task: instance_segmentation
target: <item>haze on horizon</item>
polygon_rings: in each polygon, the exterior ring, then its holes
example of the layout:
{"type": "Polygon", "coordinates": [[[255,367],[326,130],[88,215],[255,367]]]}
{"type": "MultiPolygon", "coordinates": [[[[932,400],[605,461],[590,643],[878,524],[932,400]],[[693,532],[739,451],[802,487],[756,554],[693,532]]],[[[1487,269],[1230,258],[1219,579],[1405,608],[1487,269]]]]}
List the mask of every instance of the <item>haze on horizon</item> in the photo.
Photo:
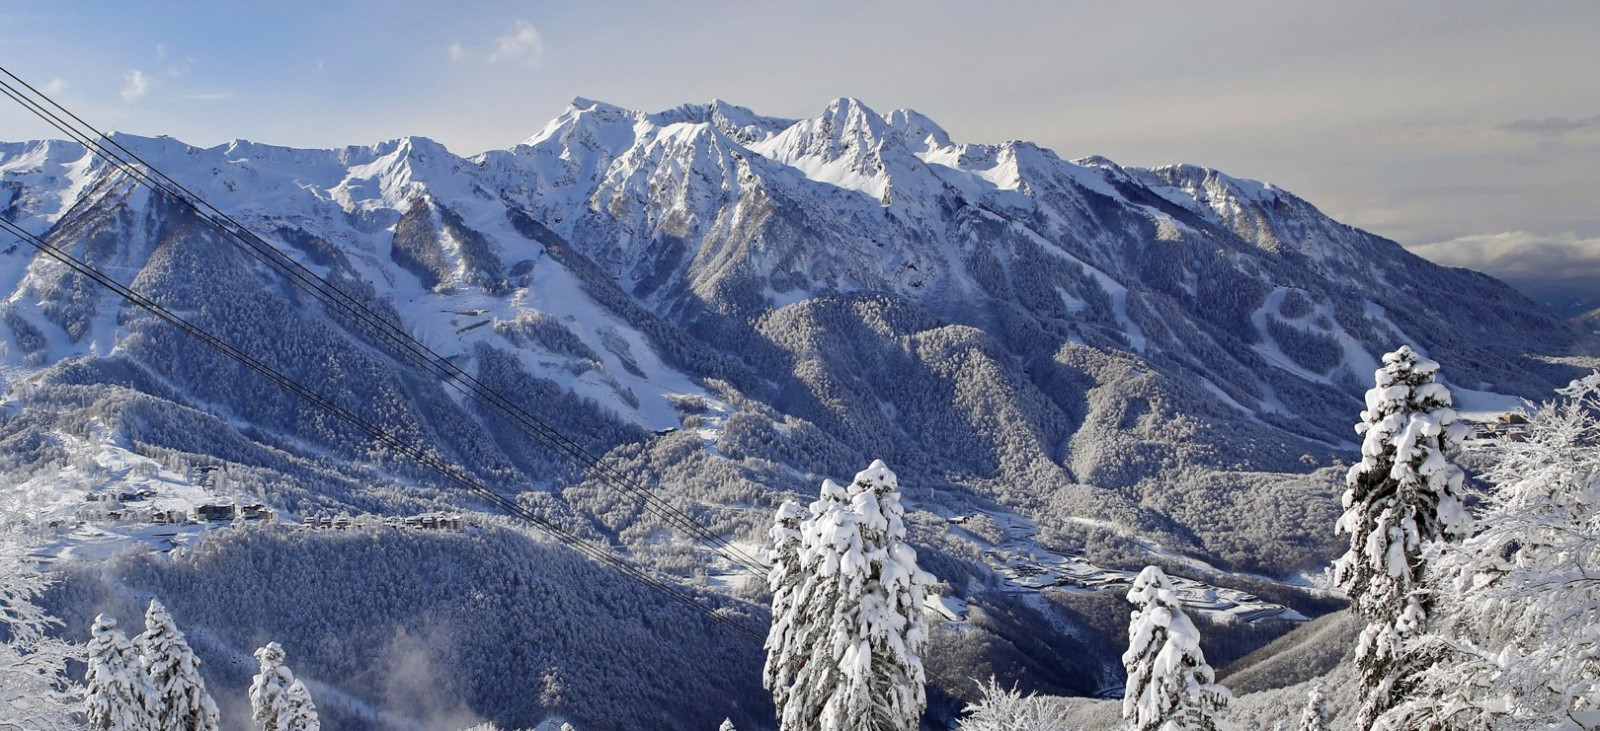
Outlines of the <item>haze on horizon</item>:
{"type": "MultiPolygon", "coordinates": [[[[1600,291],[1600,216],[1593,191],[1600,159],[1599,3],[1574,0],[1527,5],[1470,0],[1461,2],[1151,3],[1069,3],[1029,0],[982,8],[959,2],[700,3],[693,9],[629,0],[555,4],[498,1],[448,8],[415,0],[204,5],[160,0],[132,7],[110,0],[0,9],[0,63],[102,127],[214,146],[235,138],[306,148],[365,144],[412,134],[434,138],[462,155],[511,146],[535,132],[579,95],[649,112],[719,97],[773,116],[812,117],[836,96],[855,96],[881,112],[905,106],[927,114],[960,141],[1031,140],[1072,158],[1099,153],[1127,166],[1188,162],[1278,184],[1341,220],[1381,234],[1441,263],[1476,268],[1518,283],[1558,284],[1580,294],[1600,291]]],[[[0,140],[59,137],[10,101],[0,107],[0,140]]]]}

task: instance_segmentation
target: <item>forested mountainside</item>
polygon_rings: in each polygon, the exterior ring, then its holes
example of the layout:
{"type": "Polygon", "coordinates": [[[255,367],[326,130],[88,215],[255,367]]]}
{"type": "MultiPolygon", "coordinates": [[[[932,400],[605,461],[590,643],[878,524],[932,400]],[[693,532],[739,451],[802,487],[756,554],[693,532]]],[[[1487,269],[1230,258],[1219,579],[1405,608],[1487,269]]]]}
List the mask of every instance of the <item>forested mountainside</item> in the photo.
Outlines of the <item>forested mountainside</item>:
{"type": "MultiPolygon", "coordinates": [[[[1029,143],[960,144],[915,111],[881,114],[846,98],[810,120],[773,119],[721,102],[648,114],[581,99],[520,146],[464,159],[423,137],[334,150],[296,150],[241,141],[204,150],[167,138],[115,138],[290,256],[721,536],[753,551],[782,499],[811,499],[823,477],[842,478],[881,457],[901,476],[922,561],[966,607],[934,629],[933,666],[958,679],[995,672],[1049,692],[1091,694],[1117,686],[1124,605],[1076,585],[1026,580],[1042,570],[1077,576],[1153,563],[1290,611],[1231,633],[1235,656],[1283,631],[1283,617],[1324,612],[1334,603],[1284,582],[1322,567],[1343,548],[1332,533],[1340,462],[1354,456],[1352,425],[1379,355],[1406,342],[1445,364],[1444,376],[1467,405],[1500,410],[1577,376],[1565,357],[1594,351],[1593,338],[1484,274],[1434,266],[1380,237],[1337,223],[1285,190],[1198,167],[1126,168],[1099,157],[1069,161],[1029,143]]],[[[487,509],[391,450],[22,244],[0,243],[0,360],[7,394],[0,427],[6,481],[72,498],[116,489],[135,474],[112,466],[143,461],[157,493],[197,487],[266,504],[287,516],[487,509]]],[[[551,521],[700,587],[734,614],[759,618],[760,588],[746,587],[720,553],[561,455],[526,439],[490,407],[407,365],[389,346],[232,246],[182,205],[151,193],[71,142],[0,143],[0,213],[338,403],[439,456],[551,521]]],[[[261,556],[367,550],[364,543],[278,537],[214,538],[171,561],[127,557],[99,572],[78,563],[60,596],[160,593],[182,621],[215,638],[213,659],[249,649],[200,599],[229,585],[207,577],[261,556]]],[[[390,634],[480,611],[443,602],[435,615],[383,612],[368,620],[317,581],[358,587],[375,567],[354,560],[316,580],[283,570],[290,611],[269,624],[277,637],[333,638],[357,620],[390,634]]],[[[703,649],[739,658],[709,667],[616,662],[621,678],[668,687],[728,672],[720,697],[743,706],[706,715],[757,717],[755,676],[730,677],[760,659],[756,642],[728,637],[703,649]]],[[[515,725],[562,713],[600,728],[628,726],[618,710],[597,711],[575,690],[521,706],[495,689],[460,691],[464,708],[515,725]]],[[[536,662],[492,667],[442,641],[426,651],[510,687],[535,688],[549,671],[589,679],[588,663],[530,638],[536,662]]],[[[420,564],[451,557],[467,576],[475,541],[494,543],[497,560],[563,550],[499,527],[484,537],[441,540],[436,553],[399,545],[420,564]]],[[[344,655],[305,648],[302,674],[372,705],[383,695],[344,655]]],[[[606,619],[621,629],[592,658],[654,657],[640,628],[674,620],[644,606],[606,619]]],[[[550,586],[609,586],[574,557],[550,586]]],[[[483,588],[485,599],[521,606],[528,588],[483,588]]]]}

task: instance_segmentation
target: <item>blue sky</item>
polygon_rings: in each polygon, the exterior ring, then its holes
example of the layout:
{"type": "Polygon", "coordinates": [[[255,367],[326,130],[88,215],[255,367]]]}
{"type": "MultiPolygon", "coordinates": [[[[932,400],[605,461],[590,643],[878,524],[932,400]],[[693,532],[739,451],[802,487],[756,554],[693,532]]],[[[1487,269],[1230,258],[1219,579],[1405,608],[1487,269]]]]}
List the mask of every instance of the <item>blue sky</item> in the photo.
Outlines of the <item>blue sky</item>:
{"type": "MultiPolygon", "coordinates": [[[[0,64],[42,87],[99,126],[211,145],[237,138],[297,146],[365,144],[409,134],[433,137],[462,155],[514,144],[536,131],[577,95],[649,111],[719,97],[776,116],[812,116],[837,96],[856,96],[879,110],[918,108],[963,141],[1033,140],[1069,158],[1098,153],[1132,166],[1192,162],[1280,184],[1340,219],[1395,239],[1437,260],[1514,276],[1518,271],[1600,273],[1600,72],[1600,2],[1242,2],[894,2],[543,2],[290,1],[273,3],[81,0],[0,4],[0,64]]],[[[50,132],[8,104],[0,106],[0,139],[35,138],[50,132]]]]}

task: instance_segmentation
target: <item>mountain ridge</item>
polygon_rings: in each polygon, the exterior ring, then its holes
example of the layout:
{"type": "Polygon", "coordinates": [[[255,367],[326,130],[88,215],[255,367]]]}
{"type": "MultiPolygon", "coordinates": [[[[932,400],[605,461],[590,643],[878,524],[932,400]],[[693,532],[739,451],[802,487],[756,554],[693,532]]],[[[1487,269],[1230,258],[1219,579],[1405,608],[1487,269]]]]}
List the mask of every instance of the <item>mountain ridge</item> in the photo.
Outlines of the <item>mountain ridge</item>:
{"type": "MultiPolygon", "coordinates": [[[[1004,531],[966,527],[965,516],[1016,514],[1038,528],[1041,549],[1115,568],[1162,562],[1279,596],[1309,615],[1326,608],[1287,582],[1319,568],[1341,548],[1332,531],[1341,461],[1350,457],[1360,397],[1381,353],[1407,342],[1441,361],[1466,410],[1487,416],[1546,394],[1577,372],[1561,358],[1594,352],[1594,339],[1485,275],[1434,266],[1381,238],[1334,221],[1289,191],[1197,166],[1126,168],[1096,156],[1069,161],[1032,143],[961,144],[913,110],[880,113],[843,98],[812,119],[782,120],[718,101],[648,113],[580,99],[521,145],[464,158],[420,136],[320,151],[236,141],[201,150],[164,137],[116,139],[302,263],[717,533],[759,542],[774,507],[882,457],[900,474],[913,505],[913,539],[950,594],[990,609],[953,623],[952,674],[981,665],[1034,668],[1029,684],[1088,693],[1106,685],[1115,641],[1083,628],[1096,599],[1058,586],[1018,599],[997,564],[1004,531]],[[1017,649],[1013,638],[1036,635],[1098,659],[1084,668],[1017,649]]],[[[510,493],[552,520],[688,582],[727,571],[724,559],[519,433],[490,409],[411,369],[371,336],[229,246],[184,207],[142,190],[68,142],[0,143],[0,213],[290,373],[510,493]]],[[[12,399],[0,419],[18,476],[57,469],[51,434],[110,433],[126,449],[228,470],[231,489],[289,513],[480,507],[353,432],[20,245],[0,250],[0,374],[12,399]]]]}

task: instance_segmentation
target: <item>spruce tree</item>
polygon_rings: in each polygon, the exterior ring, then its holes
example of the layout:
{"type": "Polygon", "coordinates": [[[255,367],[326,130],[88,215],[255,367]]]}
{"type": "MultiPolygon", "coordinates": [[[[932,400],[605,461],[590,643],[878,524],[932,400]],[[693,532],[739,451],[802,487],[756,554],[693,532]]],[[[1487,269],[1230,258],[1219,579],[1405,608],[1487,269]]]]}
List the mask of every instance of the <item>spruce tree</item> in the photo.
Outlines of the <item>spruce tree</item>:
{"type": "Polygon", "coordinates": [[[164,606],[157,599],[151,599],[146,616],[146,630],[137,640],[141,664],[153,690],[156,709],[156,727],[176,731],[216,731],[218,724],[217,708],[207,691],[199,669],[201,664],[164,606]]]}
{"type": "Polygon", "coordinates": [[[769,534],[771,568],[767,579],[772,596],[772,621],[765,644],[767,659],[764,669],[763,684],[773,695],[775,705],[780,709],[786,706],[798,661],[793,652],[799,647],[793,636],[798,628],[795,611],[805,577],[800,561],[801,530],[805,511],[793,500],[784,502],[779,508],[769,534]]]}
{"type": "Polygon", "coordinates": [[[1418,356],[1408,345],[1385,355],[1355,431],[1363,436],[1362,459],[1348,471],[1343,513],[1335,530],[1350,537],[1349,550],[1335,565],[1336,581],[1351,599],[1353,611],[1368,621],[1357,645],[1356,662],[1365,690],[1359,725],[1367,729],[1409,692],[1417,669],[1403,654],[1403,642],[1422,633],[1433,603],[1428,593],[1419,591],[1427,569],[1426,550],[1435,541],[1458,541],[1467,534],[1468,521],[1460,499],[1463,474],[1445,456],[1461,439],[1449,389],[1435,381],[1438,363],[1418,356]]]}
{"type": "MultiPolygon", "coordinates": [[[[838,664],[830,661],[825,641],[840,594],[837,578],[839,551],[832,547],[835,541],[849,543],[856,524],[848,515],[847,492],[829,478],[822,483],[819,499],[809,504],[807,517],[800,522],[796,559],[798,568],[785,602],[780,605],[778,592],[774,593],[773,618],[768,643],[768,677],[781,730],[797,731],[818,727],[821,705],[818,696],[840,683],[838,664]]],[[[775,530],[775,537],[791,538],[775,530]]]]}
{"type": "Polygon", "coordinates": [[[278,728],[284,731],[320,731],[320,720],[309,692],[302,680],[295,679],[289,686],[285,694],[286,708],[280,717],[278,728]]]}
{"type": "Polygon", "coordinates": [[[116,626],[115,619],[101,613],[91,626],[91,638],[87,647],[88,665],[85,677],[85,710],[88,726],[92,731],[153,731],[161,729],[152,710],[153,691],[145,674],[134,646],[116,626]]]}
{"type": "Polygon", "coordinates": [[[719,727],[717,731],[736,731],[736,729],[730,718],[726,718],[719,727]]]}
{"type": "Polygon", "coordinates": [[[769,656],[792,673],[792,683],[783,691],[774,691],[781,727],[787,731],[908,731],[916,728],[925,703],[924,674],[920,656],[928,635],[922,606],[932,577],[917,567],[915,552],[907,543],[897,477],[879,460],[856,476],[847,492],[825,480],[821,499],[812,504],[810,517],[801,524],[798,557],[802,577],[788,607],[775,607],[774,622],[787,625],[775,634],[782,646],[769,647],[769,656]]]}
{"type": "Polygon", "coordinates": [[[835,639],[853,641],[853,646],[847,646],[840,661],[848,683],[823,715],[825,728],[830,718],[837,719],[836,729],[856,728],[915,731],[925,705],[925,676],[921,656],[929,634],[924,611],[927,588],[934,579],[918,567],[916,553],[905,540],[904,512],[896,476],[880,459],[856,476],[850,487],[851,513],[858,522],[862,564],[851,576],[855,557],[847,553],[841,558],[841,577],[846,577],[835,625],[835,639]]]}
{"type": "Polygon", "coordinates": [[[279,643],[271,642],[254,652],[259,664],[259,671],[253,680],[249,693],[254,719],[264,731],[319,731],[320,723],[310,696],[302,682],[294,678],[292,671],[284,664],[285,654],[279,643]]]}
{"type": "Polygon", "coordinates": [[[1321,685],[1314,685],[1308,692],[1306,704],[1302,712],[1298,728],[1299,731],[1328,731],[1328,726],[1331,720],[1326,707],[1326,698],[1325,693],[1321,685]]]}
{"type": "Polygon", "coordinates": [[[1199,632],[1185,613],[1165,574],[1158,567],[1148,566],[1137,577],[1126,598],[1136,606],[1129,627],[1129,646],[1122,659],[1127,675],[1122,714],[1137,731],[1217,731],[1219,718],[1232,698],[1229,690],[1215,683],[1214,671],[1206,662],[1199,645],[1199,632]]]}

